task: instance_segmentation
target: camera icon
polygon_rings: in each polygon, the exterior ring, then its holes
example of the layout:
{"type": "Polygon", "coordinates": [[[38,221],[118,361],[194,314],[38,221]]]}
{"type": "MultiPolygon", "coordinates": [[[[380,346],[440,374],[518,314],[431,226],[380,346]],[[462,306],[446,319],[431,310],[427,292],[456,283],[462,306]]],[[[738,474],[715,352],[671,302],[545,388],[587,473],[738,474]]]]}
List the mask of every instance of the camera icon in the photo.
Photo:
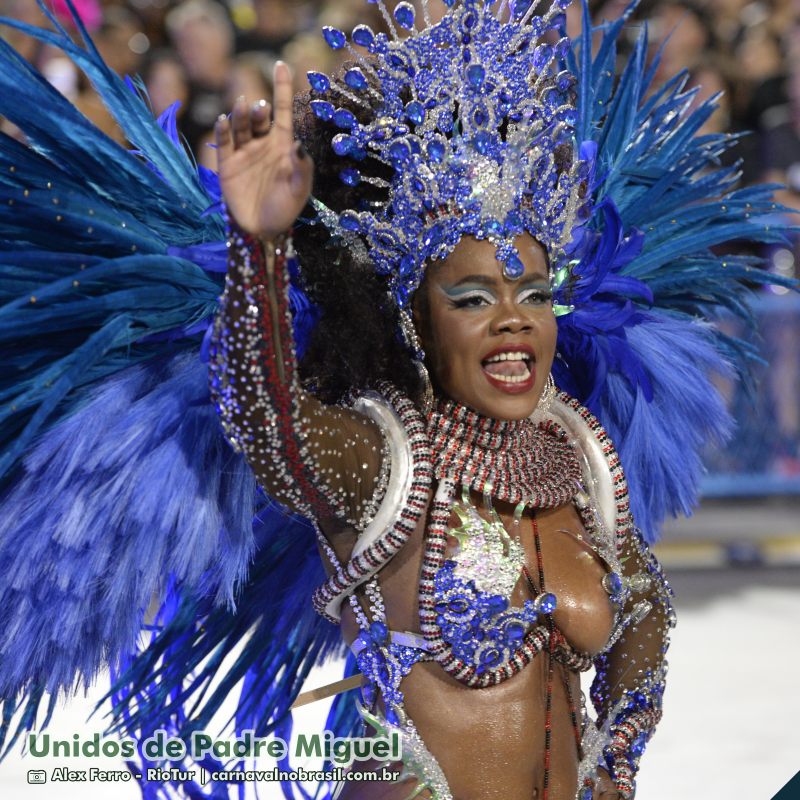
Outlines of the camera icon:
{"type": "Polygon", "coordinates": [[[45,770],[29,770],[27,774],[27,780],[29,784],[45,784],[47,781],[47,775],[45,770]]]}

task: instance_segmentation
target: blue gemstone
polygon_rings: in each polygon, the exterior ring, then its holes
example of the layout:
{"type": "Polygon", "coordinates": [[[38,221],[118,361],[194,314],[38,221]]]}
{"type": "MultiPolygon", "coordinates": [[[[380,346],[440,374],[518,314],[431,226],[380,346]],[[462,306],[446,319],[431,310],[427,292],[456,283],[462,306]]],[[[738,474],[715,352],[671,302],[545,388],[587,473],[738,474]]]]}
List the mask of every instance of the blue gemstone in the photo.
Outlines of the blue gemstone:
{"type": "Polygon", "coordinates": [[[375,35],[371,28],[367,25],[362,24],[355,27],[352,33],[352,39],[354,43],[365,48],[369,48],[373,43],[375,39],[375,35]]]}
{"type": "Polygon", "coordinates": [[[481,130],[474,137],[473,141],[475,149],[482,155],[486,155],[490,151],[492,143],[492,137],[488,131],[481,130]]]}
{"type": "Polygon", "coordinates": [[[484,651],[481,655],[480,659],[482,664],[489,667],[497,665],[501,659],[501,655],[498,650],[492,648],[484,651]]]}
{"type": "Polygon", "coordinates": [[[408,119],[416,125],[419,125],[423,123],[425,118],[425,110],[421,103],[412,100],[406,107],[405,112],[408,119]]]}
{"type": "Polygon", "coordinates": [[[549,592],[537,596],[535,603],[538,611],[545,614],[551,614],[556,610],[557,604],[557,600],[555,595],[549,592]]]}
{"type": "Polygon", "coordinates": [[[408,2],[401,2],[396,6],[394,13],[395,18],[400,26],[407,30],[413,29],[415,20],[415,8],[408,2]]]}
{"type": "Polygon", "coordinates": [[[319,72],[309,71],[307,74],[308,81],[314,91],[322,93],[327,92],[330,88],[330,81],[327,75],[319,72]]]}
{"type": "Polygon", "coordinates": [[[464,24],[467,29],[472,29],[476,22],[475,15],[472,13],[468,13],[464,18],[464,24]]]}
{"type": "Polygon", "coordinates": [[[561,39],[560,39],[555,48],[555,52],[557,57],[563,60],[571,50],[571,40],[566,37],[561,39]]]}
{"type": "Polygon", "coordinates": [[[466,72],[467,80],[473,88],[478,89],[482,86],[485,78],[485,68],[479,64],[473,64],[467,68],[466,72]]]}
{"type": "Polygon", "coordinates": [[[489,607],[493,613],[498,613],[504,611],[508,606],[508,600],[500,595],[494,595],[489,598],[488,603],[489,607]]]}
{"type": "Polygon", "coordinates": [[[343,31],[329,26],[324,26],[322,30],[323,36],[325,40],[332,49],[337,50],[342,49],[346,43],[346,37],[343,31]]]}
{"type": "Polygon", "coordinates": [[[394,289],[393,294],[396,303],[400,308],[404,308],[407,304],[408,300],[408,291],[404,286],[399,286],[394,289]]]}
{"type": "Polygon", "coordinates": [[[427,144],[427,153],[432,160],[439,163],[444,159],[445,151],[445,145],[438,141],[432,141],[427,144]]]}
{"type": "Polygon", "coordinates": [[[408,143],[404,141],[395,141],[389,148],[389,156],[395,161],[399,163],[404,163],[411,157],[411,149],[408,143]]]}
{"type": "Polygon", "coordinates": [[[334,114],[333,118],[336,125],[341,128],[349,130],[357,126],[357,119],[349,110],[343,109],[337,109],[334,114]]]}
{"type": "Polygon", "coordinates": [[[517,19],[521,18],[528,10],[531,4],[531,0],[512,0],[511,7],[512,14],[516,20],[517,19]]]}
{"type": "Polygon", "coordinates": [[[363,703],[368,707],[372,706],[376,698],[376,689],[374,683],[368,682],[361,687],[361,695],[363,703]]]}
{"type": "Polygon", "coordinates": [[[516,254],[512,253],[505,261],[503,271],[505,276],[510,279],[513,280],[519,279],[524,273],[524,265],[516,254]]]}
{"type": "Polygon", "coordinates": [[[602,582],[603,586],[610,595],[616,595],[620,593],[623,587],[623,583],[620,575],[616,572],[610,572],[603,577],[602,582]]]}
{"type": "Polygon", "coordinates": [[[533,59],[533,65],[535,68],[540,70],[547,65],[553,56],[553,48],[548,45],[544,44],[539,46],[538,46],[534,52],[533,59]]]}
{"type": "Polygon", "coordinates": [[[375,621],[371,623],[369,631],[371,638],[376,644],[381,645],[387,642],[389,637],[389,632],[385,623],[379,621],[375,621]]]}
{"type": "Polygon", "coordinates": [[[361,90],[367,88],[367,80],[362,71],[358,68],[353,68],[346,71],[344,79],[346,84],[351,88],[357,90],[361,90]]]}
{"type": "Polygon", "coordinates": [[[512,210],[508,212],[504,225],[514,233],[522,233],[523,225],[522,219],[517,211],[512,209],[512,210]]]}
{"type": "MultiPolygon", "coordinates": [[[[399,273],[403,278],[407,278],[413,274],[415,266],[415,260],[411,255],[407,255],[402,258],[399,267],[399,273]]],[[[436,606],[437,610],[442,611],[448,610],[448,604],[442,603],[436,606]],[[443,606],[439,609],[439,605],[443,606]]],[[[449,608],[452,610],[453,603],[449,603],[449,608]]]]}
{"type": "Polygon", "coordinates": [[[332,148],[337,155],[342,156],[349,155],[356,145],[356,140],[351,136],[347,134],[338,134],[332,138],[332,148]]]}
{"type": "Polygon", "coordinates": [[[517,622],[513,622],[508,624],[505,629],[509,639],[513,641],[518,641],[523,638],[525,630],[523,625],[517,622]]]}
{"type": "Polygon", "coordinates": [[[421,193],[425,190],[425,184],[417,177],[415,177],[412,182],[413,187],[416,192],[421,193]]]}
{"type": "Polygon", "coordinates": [[[564,10],[569,7],[570,3],[571,5],[572,0],[557,0],[557,3],[560,9],[564,10]]]}
{"type": "Polygon", "coordinates": [[[451,600],[449,604],[449,609],[452,613],[457,614],[461,614],[465,613],[468,609],[468,602],[463,598],[451,600]]]}
{"type": "Polygon", "coordinates": [[[315,100],[310,103],[313,112],[318,118],[325,121],[329,121],[333,118],[334,112],[334,106],[327,101],[315,100]]]}
{"type": "Polygon", "coordinates": [[[488,121],[488,115],[484,109],[479,108],[475,112],[473,116],[474,123],[478,126],[482,127],[486,125],[488,121]]]}
{"type": "Polygon", "coordinates": [[[359,232],[361,229],[361,224],[359,216],[355,213],[351,211],[345,211],[340,215],[339,220],[341,226],[346,230],[355,232],[359,232]]]}
{"type": "Polygon", "coordinates": [[[567,91],[573,85],[574,79],[572,75],[568,71],[564,70],[557,75],[556,80],[556,84],[559,90],[563,92],[567,91]]]}
{"type": "Polygon", "coordinates": [[[574,127],[577,123],[577,112],[573,109],[570,108],[561,113],[560,118],[569,126],[574,127]]]}
{"type": "Polygon", "coordinates": [[[342,170],[339,175],[342,182],[349,186],[357,186],[361,181],[361,173],[356,168],[347,168],[342,170]]]}
{"type": "Polygon", "coordinates": [[[390,724],[395,726],[399,726],[399,718],[397,714],[393,708],[388,708],[386,712],[386,721],[390,724]]]}
{"type": "Polygon", "coordinates": [[[579,800],[593,800],[593,790],[591,786],[584,786],[581,790],[579,794],[579,800]]]}

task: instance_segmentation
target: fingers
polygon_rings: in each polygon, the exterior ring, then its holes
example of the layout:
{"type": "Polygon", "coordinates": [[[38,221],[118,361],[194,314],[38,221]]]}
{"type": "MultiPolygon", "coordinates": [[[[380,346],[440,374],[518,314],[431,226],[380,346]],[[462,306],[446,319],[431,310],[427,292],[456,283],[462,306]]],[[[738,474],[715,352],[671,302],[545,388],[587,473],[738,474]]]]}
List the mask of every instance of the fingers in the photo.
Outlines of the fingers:
{"type": "Polygon", "coordinates": [[[235,149],[239,149],[252,139],[252,128],[250,116],[250,109],[244,97],[243,95],[236,100],[233,110],[231,123],[233,131],[234,145],[235,149]]]}
{"type": "Polygon", "coordinates": [[[234,148],[230,122],[227,116],[223,114],[219,117],[215,126],[215,130],[217,149],[218,165],[221,165],[233,152],[234,148]]]}
{"type": "Polygon", "coordinates": [[[271,110],[270,104],[265,100],[262,99],[252,107],[251,114],[251,123],[252,133],[254,137],[260,137],[265,135],[269,132],[271,124],[270,120],[271,110]]]}
{"type": "Polygon", "coordinates": [[[290,70],[284,62],[278,61],[275,66],[274,73],[274,117],[273,130],[276,136],[280,138],[282,144],[289,145],[293,138],[292,97],[293,88],[290,70]]]}

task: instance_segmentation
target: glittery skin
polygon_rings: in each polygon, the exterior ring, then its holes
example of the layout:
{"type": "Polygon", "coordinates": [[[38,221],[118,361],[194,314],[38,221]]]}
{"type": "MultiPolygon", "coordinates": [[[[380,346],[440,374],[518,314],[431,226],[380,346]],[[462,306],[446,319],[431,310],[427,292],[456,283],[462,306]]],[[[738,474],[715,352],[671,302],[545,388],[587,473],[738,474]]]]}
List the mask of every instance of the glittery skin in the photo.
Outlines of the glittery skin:
{"type": "Polygon", "coordinates": [[[378,431],[357,415],[335,408],[326,408],[303,392],[297,375],[288,299],[288,262],[294,258],[290,238],[284,237],[267,247],[229,223],[229,268],[212,335],[209,364],[211,395],[232,448],[245,454],[262,486],[275,499],[310,518],[337,519],[359,530],[371,520],[383,495],[391,461],[378,431]],[[356,458],[357,445],[360,451],[370,453],[372,465],[356,458]],[[372,486],[364,486],[365,472],[373,476],[372,486]]]}

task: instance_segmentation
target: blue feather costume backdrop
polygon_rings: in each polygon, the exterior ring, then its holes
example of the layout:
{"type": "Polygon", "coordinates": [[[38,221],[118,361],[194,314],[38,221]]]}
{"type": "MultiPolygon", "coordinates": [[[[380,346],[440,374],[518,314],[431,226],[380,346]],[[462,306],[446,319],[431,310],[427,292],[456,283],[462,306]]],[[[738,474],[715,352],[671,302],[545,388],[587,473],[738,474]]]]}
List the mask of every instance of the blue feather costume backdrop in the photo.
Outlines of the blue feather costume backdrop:
{"type": "MultiPolygon", "coordinates": [[[[22,732],[34,727],[41,700],[88,683],[108,664],[115,676],[116,730],[140,737],[161,726],[182,734],[205,727],[240,680],[235,729],[289,733],[290,707],[311,667],[343,649],[336,629],[314,614],[307,596],[324,579],[311,528],[260,496],[247,464],[230,450],[209,402],[203,347],[225,271],[224,227],[216,175],[194,165],[177,138],[174,109],[154,120],[137,85],[108,70],[83,29],[81,46],[50,15],[53,31],[0,20],[63,50],[87,74],[132,145],[127,151],[103,135],[0,39],[0,112],[24,132],[28,146],[0,134],[0,480],[0,704],[0,747],[10,748],[22,732]],[[161,597],[161,609],[141,641],[152,597],[161,597]],[[239,647],[239,656],[221,675],[223,658],[239,647]]],[[[722,308],[748,320],[746,297],[752,285],[779,282],[748,256],[719,256],[719,247],[734,240],[782,242],[787,229],[770,223],[776,211],[770,185],[736,190],[737,168],[717,165],[733,137],[695,135],[714,108],[713,99],[690,112],[684,74],[648,95],[656,64],[646,65],[647,39],[643,29],[622,75],[615,79],[616,45],[627,16],[605,27],[594,57],[588,11],[569,66],[578,79],[578,138],[596,157],[591,189],[595,209],[574,252],[577,266],[557,290],[557,301],[574,309],[560,318],[555,382],[594,411],[616,442],[629,480],[634,515],[650,542],[667,514],[688,513],[695,502],[703,447],[726,438],[732,423],[710,379],[713,373],[745,372],[751,349],[722,335],[710,322],[722,308]]],[[[328,727],[343,736],[357,723],[352,697],[345,693],[333,704],[328,727]]],[[[300,291],[293,289],[296,337],[301,346],[315,315],[300,291]]],[[[226,786],[183,786],[190,797],[228,797],[226,786]]],[[[145,797],[170,797],[171,786],[143,786],[145,797]]]]}

